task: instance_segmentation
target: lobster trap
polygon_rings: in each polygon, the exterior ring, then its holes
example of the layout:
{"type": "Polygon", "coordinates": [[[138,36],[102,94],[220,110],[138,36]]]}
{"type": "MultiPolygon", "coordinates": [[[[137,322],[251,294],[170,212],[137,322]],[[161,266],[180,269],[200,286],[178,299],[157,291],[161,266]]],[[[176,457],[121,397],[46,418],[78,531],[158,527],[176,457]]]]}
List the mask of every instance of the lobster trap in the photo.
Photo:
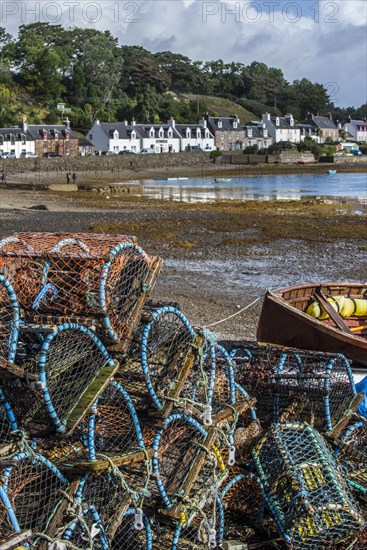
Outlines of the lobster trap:
{"type": "Polygon", "coordinates": [[[0,259],[3,271],[12,283],[21,306],[28,321],[39,322],[43,316],[62,317],[72,321],[75,317],[96,319],[103,332],[103,336],[114,344],[128,334],[138,303],[142,304],[155,281],[157,262],[151,258],[130,238],[121,235],[103,237],[99,235],[73,234],[23,233],[0,240],[0,259]]]}
{"type": "Polygon", "coordinates": [[[130,359],[119,368],[118,377],[124,387],[129,393],[143,415],[152,416],[152,406],[156,416],[164,417],[169,415],[172,408],[179,398],[183,384],[190,372],[194,359],[193,350],[196,334],[189,322],[179,309],[170,306],[165,306],[143,314],[143,318],[130,349],[130,359]]]}
{"type": "Polygon", "coordinates": [[[19,345],[16,360],[18,367],[9,365],[2,369],[2,387],[4,395],[14,414],[19,426],[30,428],[33,434],[41,434],[52,429],[59,433],[73,430],[91,404],[117,369],[117,365],[111,358],[106,349],[93,332],[82,326],[71,323],[58,326],[49,334],[35,333],[30,335],[19,345]]]}
{"type": "Polygon", "coordinates": [[[351,541],[364,525],[364,521],[356,504],[351,496],[342,476],[336,466],[335,461],[324,440],[317,431],[307,424],[296,423],[272,424],[270,431],[253,451],[254,462],[264,489],[264,498],[288,545],[300,550],[321,548],[351,541]]]}
{"type": "Polygon", "coordinates": [[[187,502],[202,500],[203,504],[213,492],[218,494],[218,488],[227,475],[227,469],[218,445],[218,434],[214,427],[207,432],[195,418],[179,413],[175,413],[162,422],[163,427],[157,431],[152,445],[154,452],[152,463],[152,477],[156,480],[157,488],[164,506],[168,511],[168,516],[179,519],[184,512],[187,516],[187,502]]]}
{"type": "Polygon", "coordinates": [[[282,351],[276,348],[263,348],[239,349],[232,351],[232,361],[235,365],[235,381],[257,399],[256,411],[261,422],[267,427],[273,422],[292,420],[309,422],[322,432],[332,432],[341,428],[340,422],[344,423],[348,418],[350,411],[355,411],[359,404],[361,398],[357,395],[350,364],[342,354],[335,355],[324,353],[301,351],[282,351]]]}
{"type": "Polygon", "coordinates": [[[25,452],[16,455],[0,462],[0,543],[9,539],[14,534],[27,530],[31,530],[33,536],[46,531],[62,499],[62,490],[67,488],[68,482],[53,464],[40,454],[25,452]]]}
{"type": "Polygon", "coordinates": [[[362,498],[367,501],[367,420],[362,417],[352,419],[350,423],[339,438],[333,441],[337,445],[334,452],[340,466],[347,476],[348,485],[362,498]]]}
{"type": "Polygon", "coordinates": [[[119,383],[112,380],[85,416],[79,428],[79,443],[72,444],[72,451],[68,457],[60,448],[60,457],[59,468],[64,472],[73,477],[82,473],[107,471],[112,467],[118,469],[125,478],[127,485],[132,492],[138,494],[144,491],[149,482],[150,474],[150,461],[152,453],[152,449],[146,449],[137,413],[129,395],[119,383]]]}

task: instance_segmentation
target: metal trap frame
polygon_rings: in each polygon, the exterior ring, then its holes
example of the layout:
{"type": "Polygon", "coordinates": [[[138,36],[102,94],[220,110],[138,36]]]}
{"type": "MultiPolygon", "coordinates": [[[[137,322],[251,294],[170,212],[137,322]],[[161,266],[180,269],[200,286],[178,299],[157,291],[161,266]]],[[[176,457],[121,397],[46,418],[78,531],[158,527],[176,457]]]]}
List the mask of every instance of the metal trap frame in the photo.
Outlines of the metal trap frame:
{"type": "Polygon", "coordinates": [[[45,335],[36,334],[39,338],[27,340],[22,351],[19,344],[16,360],[21,366],[16,366],[9,363],[0,362],[0,375],[3,392],[13,411],[19,427],[27,427],[34,436],[54,431],[60,434],[70,434],[80,421],[91,404],[103,389],[118,368],[118,364],[112,360],[106,348],[93,332],[80,325],[71,323],[55,327],[55,331],[45,335]]]}
{"type": "Polygon", "coordinates": [[[0,543],[4,542],[15,534],[19,534],[31,531],[34,537],[39,532],[43,532],[47,530],[60,505],[62,498],[62,490],[68,487],[69,482],[53,464],[44,457],[32,451],[20,453],[0,462],[0,543]]]}
{"type": "Polygon", "coordinates": [[[309,422],[322,432],[335,435],[349,419],[351,412],[355,412],[359,405],[362,396],[357,394],[350,364],[342,354],[333,354],[294,350],[282,350],[273,347],[265,348],[238,348],[232,351],[232,360],[235,364],[235,380],[252,395],[257,398],[257,415],[264,426],[268,427],[274,422],[290,421],[309,422]]]}
{"type": "Polygon", "coordinates": [[[116,377],[129,393],[139,411],[139,416],[146,419],[157,420],[167,418],[173,409],[179,402],[181,391],[195,360],[195,351],[200,343],[200,339],[185,316],[177,308],[170,306],[165,306],[152,311],[143,313],[142,320],[133,339],[129,352],[130,358],[122,364],[116,377]]]}
{"type": "Polygon", "coordinates": [[[363,527],[364,521],[355,501],[354,501],[329,449],[321,435],[309,425],[300,423],[272,424],[268,433],[253,451],[253,460],[264,489],[264,498],[288,546],[300,549],[323,548],[326,540],[329,546],[350,542],[363,527]]]}
{"type": "Polygon", "coordinates": [[[129,331],[129,326],[139,299],[150,291],[153,285],[148,281],[157,259],[151,258],[135,243],[135,239],[124,236],[81,235],[38,233],[23,233],[0,240],[0,257],[3,269],[12,283],[27,320],[37,321],[37,315],[66,316],[70,322],[75,316],[97,319],[105,339],[112,343],[118,343],[129,331]]]}

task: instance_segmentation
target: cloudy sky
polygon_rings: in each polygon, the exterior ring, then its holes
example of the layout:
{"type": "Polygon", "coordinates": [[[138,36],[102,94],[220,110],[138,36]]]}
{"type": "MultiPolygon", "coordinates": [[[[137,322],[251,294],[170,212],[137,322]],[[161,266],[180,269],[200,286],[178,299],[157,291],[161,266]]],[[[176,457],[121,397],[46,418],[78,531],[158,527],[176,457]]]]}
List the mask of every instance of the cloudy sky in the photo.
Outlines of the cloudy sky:
{"type": "Polygon", "coordinates": [[[255,60],[281,68],[289,81],[305,77],[323,84],[327,87],[334,103],[341,106],[366,104],[367,76],[366,68],[367,60],[367,0],[262,0],[250,1],[226,0],[110,0],[0,0],[0,25],[15,35],[19,25],[40,21],[61,24],[68,27],[76,26],[93,27],[103,30],[107,29],[118,38],[121,44],[140,45],[152,51],[169,50],[186,55],[194,60],[210,60],[222,58],[225,62],[236,61],[248,64],[255,60]]]}

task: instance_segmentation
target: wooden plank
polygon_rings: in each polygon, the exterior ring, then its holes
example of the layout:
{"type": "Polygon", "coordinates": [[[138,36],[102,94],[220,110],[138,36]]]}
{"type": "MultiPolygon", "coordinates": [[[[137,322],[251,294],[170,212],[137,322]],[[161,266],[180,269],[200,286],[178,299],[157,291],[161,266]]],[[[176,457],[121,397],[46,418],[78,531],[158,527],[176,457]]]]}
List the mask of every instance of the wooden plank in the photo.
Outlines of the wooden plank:
{"type": "Polygon", "coordinates": [[[108,538],[111,542],[115,534],[121,523],[123,516],[130,506],[131,502],[131,497],[129,493],[125,493],[125,495],[121,498],[117,508],[113,517],[110,523],[106,532],[108,538]]]}
{"type": "Polygon", "coordinates": [[[29,373],[25,370],[8,361],[3,357],[0,356],[0,380],[13,380],[15,379],[25,381],[33,380],[36,381],[38,380],[38,375],[29,373]]]}
{"type": "MultiPolygon", "coordinates": [[[[207,436],[203,444],[203,448],[201,448],[196,456],[193,461],[189,472],[186,478],[180,487],[179,486],[180,497],[184,498],[188,496],[199,475],[205,461],[207,453],[214,441],[216,437],[217,433],[215,428],[211,427],[207,432],[207,436]]],[[[171,511],[176,517],[181,505],[182,504],[178,504],[172,507],[171,511]]],[[[185,457],[182,458],[183,462],[185,457]]]]}
{"type": "Polygon", "coordinates": [[[32,536],[32,530],[29,529],[16,534],[9,539],[4,543],[0,545],[0,550],[12,550],[16,548],[21,546],[22,544],[27,542],[32,536]]]}
{"type": "Polygon", "coordinates": [[[77,475],[90,472],[98,472],[108,470],[111,466],[111,462],[117,467],[130,467],[142,462],[148,457],[151,458],[154,452],[152,448],[148,448],[145,452],[141,451],[137,451],[118,456],[106,454],[109,458],[109,460],[103,458],[94,460],[92,461],[88,460],[72,463],[59,464],[58,467],[62,473],[72,475],[77,475]]]}
{"type": "MultiPolygon", "coordinates": [[[[55,510],[49,522],[45,531],[45,534],[52,539],[56,536],[58,528],[62,525],[65,513],[69,504],[69,501],[65,495],[64,495],[60,502],[58,506],[55,510]]],[[[79,480],[75,480],[65,489],[72,499],[79,486],[79,480]]],[[[37,545],[38,550],[47,550],[49,545],[48,541],[42,538],[37,545]]]]}
{"type": "Polygon", "coordinates": [[[357,393],[354,397],[350,404],[350,406],[344,413],[339,421],[334,427],[330,435],[334,438],[338,437],[341,432],[348,423],[351,417],[356,411],[364,399],[364,393],[357,393]]]}
{"type": "Polygon", "coordinates": [[[248,401],[241,401],[229,407],[226,407],[218,413],[213,417],[213,426],[220,427],[225,425],[233,420],[234,420],[235,413],[239,415],[243,413],[250,408],[255,406],[256,402],[256,398],[253,398],[248,401]]]}
{"type": "MultiPolygon", "coordinates": [[[[157,417],[161,419],[167,418],[171,413],[176,401],[179,397],[185,382],[193,366],[196,356],[195,352],[195,348],[199,347],[202,343],[202,337],[198,336],[193,343],[193,347],[191,351],[188,355],[181,370],[177,379],[176,379],[174,387],[168,397],[165,401],[162,409],[156,410],[152,410],[151,415],[153,417],[157,417]]],[[[176,369],[176,364],[177,363],[173,362],[172,370],[176,369]]]]}
{"type": "Polygon", "coordinates": [[[315,290],[314,295],[315,297],[324,308],[327,312],[338,328],[342,331],[348,334],[353,334],[349,328],[345,322],[339,314],[332,306],[327,300],[323,292],[321,287],[319,287],[315,290]]]}
{"type": "Polygon", "coordinates": [[[85,390],[67,417],[66,430],[63,436],[70,436],[81,421],[88,410],[108,385],[111,379],[117,371],[119,367],[117,360],[113,365],[107,365],[102,368],[94,379],[85,390]]]}

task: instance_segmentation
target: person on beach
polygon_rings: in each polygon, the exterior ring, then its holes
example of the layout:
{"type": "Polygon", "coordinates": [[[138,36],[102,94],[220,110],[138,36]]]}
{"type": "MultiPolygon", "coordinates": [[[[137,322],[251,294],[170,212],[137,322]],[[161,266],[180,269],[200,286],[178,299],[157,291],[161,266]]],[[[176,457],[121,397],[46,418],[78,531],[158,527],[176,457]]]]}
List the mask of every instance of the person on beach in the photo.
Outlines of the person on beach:
{"type": "Polygon", "coordinates": [[[74,172],[72,175],[73,182],[75,185],[77,178],[77,174],[74,172]]]}
{"type": "Polygon", "coordinates": [[[1,178],[1,182],[5,184],[7,183],[7,173],[3,171],[2,170],[1,178]]]}
{"type": "Polygon", "coordinates": [[[70,174],[67,172],[66,176],[67,184],[71,183],[70,182],[70,174]]]}

